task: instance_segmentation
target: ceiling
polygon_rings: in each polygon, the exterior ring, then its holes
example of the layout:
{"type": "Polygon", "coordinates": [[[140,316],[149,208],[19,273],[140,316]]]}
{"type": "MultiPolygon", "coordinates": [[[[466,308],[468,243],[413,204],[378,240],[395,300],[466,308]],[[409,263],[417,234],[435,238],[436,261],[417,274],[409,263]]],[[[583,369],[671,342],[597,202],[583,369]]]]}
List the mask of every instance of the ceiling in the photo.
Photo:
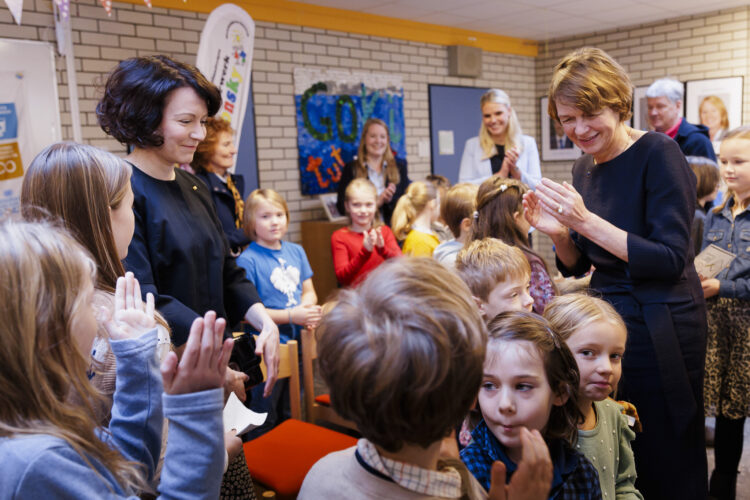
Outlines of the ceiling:
{"type": "Polygon", "coordinates": [[[437,25],[540,41],[579,34],[595,32],[689,15],[748,5],[750,0],[511,0],[294,0],[299,2],[437,25]]]}

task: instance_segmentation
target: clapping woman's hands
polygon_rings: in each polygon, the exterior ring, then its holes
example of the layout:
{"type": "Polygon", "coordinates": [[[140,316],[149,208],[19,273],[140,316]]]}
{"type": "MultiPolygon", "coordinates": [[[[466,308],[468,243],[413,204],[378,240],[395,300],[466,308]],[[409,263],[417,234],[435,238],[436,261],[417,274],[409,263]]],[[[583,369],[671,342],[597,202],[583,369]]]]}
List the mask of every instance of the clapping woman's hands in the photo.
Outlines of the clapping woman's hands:
{"type": "Polygon", "coordinates": [[[584,225],[590,218],[591,214],[586,207],[580,194],[576,191],[574,187],[566,182],[560,184],[543,177],[541,182],[537,185],[535,191],[536,197],[541,203],[545,212],[549,214],[553,217],[561,224],[580,233],[584,225]]]}
{"type": "Polygon", "coordinates": [[[528,191],[523,197],[524,216],[530,225],[543,233],[551,236],[565,232],[567,232],[567,228],[558,221],[544,206],[534,191],[528,191]]]}
{"type": "Polygon", "coordinates": [[[105,328],[113,340],[118,340],[138,337],[155,327],[155,313],[154,296],[148,292],[145,307],[143,303],[140,287],[132,272],[127,272],[124,277],[119,277],[116,284],[114,310],[111,318],[104,323],[105,328]]]}
{"type": "Polygon", "coordinates": [[[228,360],[234,343],[233,339],[223,339],[226,321],[222,318],[217,319],[214,311],[208,311],[203,318],[197,318],[192,325],[185,349],[179,361],[175,352],[170,352],[161,365],[161,370],[165,392],[169,394],[184,394],[222,387],[224,383],[228,360]]]}

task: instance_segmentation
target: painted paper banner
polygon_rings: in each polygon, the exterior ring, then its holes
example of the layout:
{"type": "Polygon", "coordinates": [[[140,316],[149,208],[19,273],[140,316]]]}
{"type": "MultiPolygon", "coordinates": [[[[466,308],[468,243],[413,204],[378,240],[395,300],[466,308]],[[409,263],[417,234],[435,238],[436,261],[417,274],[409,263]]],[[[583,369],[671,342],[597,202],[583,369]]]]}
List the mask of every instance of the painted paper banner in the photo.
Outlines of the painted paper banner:
{"type": "Polygon", "coordinates": [[[14,102],[0,102],[0,220],[8,213],[17,212],[19,207],[19,199],[24,170],[18,140],[18,116],[14,102]]]}
{"type": "Polygon", "coordinates": [[[12,16],[17,24],[20,25],[22,16],[23,6],[23,0],[5,0],[5,2],[12,15],[12,16]]]}
{"type": "Polygon", "coordinates": [[[251,65],[254,41],[255,24],[247,12],[239,6],[232,4],[223,4],[212,11],[205,24],[201,36],[196,65],[201,72],[221,90],[223,100],[222,107],[216,116],[229,122],[234,130],[235,144],[239,145],[251,82],[251,65]]]}
{"type": "Polygon", "coordinates": [[[393,153],[400,158],[406,157],[403,99],[404,94],[402,80],[399,76],[335,70],[296,68],[294,72],[295,98],[297,118],[299,161],[302,194],[311,195],[336,191],[343,166],[356,156],[363,124],[370,118],[380,118],[388,125],[393,153]]]}

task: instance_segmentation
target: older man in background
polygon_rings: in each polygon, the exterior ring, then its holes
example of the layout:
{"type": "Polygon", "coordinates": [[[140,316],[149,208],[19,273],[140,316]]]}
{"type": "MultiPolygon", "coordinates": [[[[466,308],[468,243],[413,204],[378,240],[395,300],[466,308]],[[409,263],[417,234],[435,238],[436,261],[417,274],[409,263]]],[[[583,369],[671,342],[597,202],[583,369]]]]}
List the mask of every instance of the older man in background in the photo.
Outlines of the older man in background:
{"type": "Polygon", "coordinates": [[[683,84],[675,79],[664,78],[657,80],[650,85],[646,93],[648,109],[648,120],[650,125],[655,131],[665,133],[676,141],[685,155],[706,157],[715,161],[716,157],[709,136],[708,129],[702,125],[694,125],[687,122],[684,118],[680,116],[683,104],[683,84]]]}

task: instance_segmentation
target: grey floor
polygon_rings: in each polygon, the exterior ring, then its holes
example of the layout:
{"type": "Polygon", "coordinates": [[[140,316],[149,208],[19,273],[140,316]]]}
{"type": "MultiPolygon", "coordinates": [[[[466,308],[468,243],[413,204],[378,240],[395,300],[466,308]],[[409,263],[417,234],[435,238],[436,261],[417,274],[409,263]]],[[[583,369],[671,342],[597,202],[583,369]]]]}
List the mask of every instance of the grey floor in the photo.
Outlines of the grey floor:
{"type": "MultiPolygon", "coordinates": [[[[743,453],[739,469],[740,473],[738,477],[737,488],[737,493],[736,500],[750,500],[750,419],[747,419],[744,431],[744,440],[743,453]]],[[[714,459],[713,448],[707,448],[709,471],[713,470],[714,459]]],[[[713,419],[707,419],[707,424],[713,426],[713,419]]]]}

